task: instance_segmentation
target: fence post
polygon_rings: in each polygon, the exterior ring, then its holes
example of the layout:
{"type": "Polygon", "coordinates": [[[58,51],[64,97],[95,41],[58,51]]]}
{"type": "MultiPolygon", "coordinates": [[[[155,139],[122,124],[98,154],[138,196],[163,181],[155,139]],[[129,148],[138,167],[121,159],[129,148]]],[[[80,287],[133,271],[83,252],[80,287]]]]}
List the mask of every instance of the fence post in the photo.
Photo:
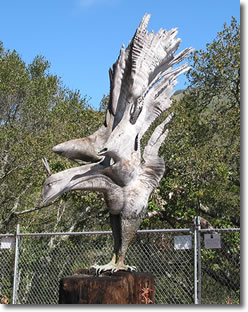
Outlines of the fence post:
{"type": "Polygon", "coordinates": [[[201,274],[202,276],[201,267],[201,248],[200,231],[201,227],[200,222],[200,218],[198,215],[197,220],[197,243],[198,261],[198,304],[201,304],[201,274]]]}
{"type": "Polygon", "coordinates": [[[198,304],[198,279],[197,275],[198,275],[197,256],[197,222],[197,217],[195,217],[194,222],[194,304],[198,304]]]}
{"type": "Polygon", "coordinates": [[[15,250],[15,254],[14,271],[13,288],[13,293],[12,302],[13,304],[17,304],[17,300],[18,282],[18,267],[19,249],[19,238],[20,228],[19,224],[17,224],[16,233],[15,250]]]}
{"type": "Polygon", "coordinates": [[[194,303],[197,304],[201,304],[201,251],[200,232],[200,218],[198,215],[194,220],[194,303]]]}

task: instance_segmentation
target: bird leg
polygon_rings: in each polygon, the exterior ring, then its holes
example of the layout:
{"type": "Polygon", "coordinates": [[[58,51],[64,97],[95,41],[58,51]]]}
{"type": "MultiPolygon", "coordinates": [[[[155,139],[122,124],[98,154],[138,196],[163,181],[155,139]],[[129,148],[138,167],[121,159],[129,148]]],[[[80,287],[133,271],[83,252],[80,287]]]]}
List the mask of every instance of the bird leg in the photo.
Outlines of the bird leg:
{"type": "Polygon", "coordinates": [[[111,261],[107,264],[99,266],[97,264],[91,267],[96,269],[96,273],[99,274],[102,272],[110,270],[113,272],[116,272],[121,270],[128,271],[136,271],[136,266],[125,265],[124,261],[128,246],[136,233],[142,219],[139,216],[135,218],[126,218],[119,215],[110,215],[111,224],[113,233],[114,241],[114,255],[111,261]]]}
{"type": "Polygon", "coordinates": [[[116,271],[116,266],[119,253],[121,246],[121,220],[120,215],[116,215],[110,214],[110,221],[113,235],[114,241],[114,254],[112,259],[108,264],[102,265],[95,265],[91,267],[96,269],[96,273],[99,274],[102,272],[110,270],[112,271],[116,271]]]}
{"type": "Polygon", "coordinates": [[[110,220],[112,231],[113,236],[114,240],[114,246],[115,264],[118,258],[119,253],[121,246],[121,217],[120,215],[116,215],[110,214],[110,220]]]}
{"type": "Polygon", "coordinates": [[[136,266],[131,266],[124,264],[124,261],[128,246],[134,237],[138,229],[142,219],[138,216],[135,218],[126,218],[123,216],[121,216],[121,244],[120,255],[115,266],[114,272],[121,270],[129,271],[133,271],[136,270],[136,266]]]}

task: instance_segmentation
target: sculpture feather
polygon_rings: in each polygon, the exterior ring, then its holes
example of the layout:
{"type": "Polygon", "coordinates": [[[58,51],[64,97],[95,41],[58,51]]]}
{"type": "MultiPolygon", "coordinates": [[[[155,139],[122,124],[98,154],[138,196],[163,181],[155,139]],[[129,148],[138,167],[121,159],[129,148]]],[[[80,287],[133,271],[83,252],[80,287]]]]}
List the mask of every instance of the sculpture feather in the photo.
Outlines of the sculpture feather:
{"type": "Polygon", "coordinates": [[[58,145],[53,148],[54,152],[80,163],[89,162],[83,166],[72,168],[52,175],[44,182],[43,195],[44,201],[51,200],[65,192],[73,190],[94,190],[104,193],[105,201],[110,213],[111,225],[114,238],[114,256],[109,264],[101,266],[96,266],[97,271],[111,270],[113,271],[135,269],[123,263],[129,243],[136,232],[145,214],[148,201],[150,194],[159,183],[164,174],[165,168],[164,160],[158,155],[159,149],[168,134],[165,127],[172,117],[171,115],[155,128],[141,156],[140,140],[154,121],[171,105],[171,97],[177,76],[188,70],[188,65],[183,65],[176,68],[171,67],[185,59],[192,50],[187,48],[174,57],[175,52],[180,44],[180,39],[176,39],[177,29],[168,31],[161,29],[155,34],[146,30],[151,15],[145,14],[133,38],[126,49],[122,46],[118,59],[109,71],[110,83],[110,93],[108,107],[106,113],[104,125],[87,138],[72,140],[58,145]]]}

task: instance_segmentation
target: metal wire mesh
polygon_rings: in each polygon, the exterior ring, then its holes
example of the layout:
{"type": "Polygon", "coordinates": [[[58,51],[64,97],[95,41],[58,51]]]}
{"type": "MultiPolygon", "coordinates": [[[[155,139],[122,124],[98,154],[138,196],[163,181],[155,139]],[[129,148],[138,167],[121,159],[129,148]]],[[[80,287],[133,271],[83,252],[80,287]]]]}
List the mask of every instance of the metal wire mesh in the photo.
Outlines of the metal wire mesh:
{"type": "Polygon", "coordinates": [[[58,304],[58,291],[59,281],[62,277],[73,274],[77,269],[86,268],[98,261],[103,263],[109,261],[109,257],[111,249],[111,245],[109,243],[110,237],[96,237],[96,235],[90,236],[73,236],[66,239],[60,237],[26,237],[21,239],[19,259],[19,272],[18,303],[23,304],[58,304]]]}
{"type": "Polygon", "coordinates": [[[183,239],[182,233],[169,233],[160,233],[152,234],[150,233],[137,235],[135,240],[131,246],[127,256],[127,262],[131,259],[130,263],[135,263],[135,265],[138,269],[140,271],[152,272],[155,279],[155,287],[156,291],[155,302],[157,304],[188,304],[194,302],[193,293],[194,295],[193,286],[194,288],[193,271],[194,268],[193,263],[193,249],[186,249],[178,250],[174,248],[174,241],[175,235],[183,239]]]}
{"type": "MultiPolygon", "coordinates": [[[[80,268],[88,268],[95,263],[100,264],[108,263],[112,257],[113,244],[112,235],[96,233],[65,233],[44,234],[19,234],[19,256],[18,261],[16,303],[21,304],[58,304],[59,280],[63,277],[71,275],[80,268]]],[[[195,283],[194,276],[194,233],[187,229],[173,230],[147,232],[139,232],[129,247],[125,263],[136,267],[139,272],[152,272],[154,276],[156,293],[155,298],[155,304],[194,304],[194,287],[195,283]]],[[[240,303],[240,241],[239,232],[221,232],[221,249],[209,249],[204,246],[204,238],[206,231],[201,233],[201,302],[204,304],[215,303],[213,304],[240,303]]],[[[13,282],[14,249],[0,249],[0,295],[8,297],[11,304],[13,282]]]]}
{"type": "Polygon", "coordinates": [[[14,262],[15,252],[14,248],[15,238],[6,236],[7,237],[1,236],[3,237],[0,237],[0,287],[0,300],[2,301],[3,298],[6,298],[7,302],[11,304],[11,300],[13,291],[13,284],[14,262]]]}
{"type": "MultiPolygon", "coordinates": [[[[72,274],[77,270],[81,268],[88,268],[95,263],[102,264],[109,262],[112,257],[113,242],[111,235],[85,235],[81,236],[74,236],[60,237],[53,236],[39,237],[22,237],[20,241],[19,266],[19,274],[18,297],[17,302],[20,304],[54,304],[58,303],[58,287],[60,278],[72,274]]],[[[193,253],[192,249],[186,250],[174,250],[174,237],[173,233],[168,233],[164,234],[158,233],[138,234],[130,246],[126,259],[127,264],[136,266],[138,271],[151,272],[154,274],[156,287],[156,303],[162,304],[166,303],[170,304],[181,303],[193,303],[193,262],[192,264],[193,253]]]]}
{"type": "Polygon", "coordinates": [[[202,291],[202,304],[240,304],[240,232],[238,231],[218,232],[218,230],[214,232],[220,234],[220,238],[221,248],[211,249],[205,248],[204,239],[204,235],[211,233],[207,232],[201,234],[201,251],[202,291]]]}

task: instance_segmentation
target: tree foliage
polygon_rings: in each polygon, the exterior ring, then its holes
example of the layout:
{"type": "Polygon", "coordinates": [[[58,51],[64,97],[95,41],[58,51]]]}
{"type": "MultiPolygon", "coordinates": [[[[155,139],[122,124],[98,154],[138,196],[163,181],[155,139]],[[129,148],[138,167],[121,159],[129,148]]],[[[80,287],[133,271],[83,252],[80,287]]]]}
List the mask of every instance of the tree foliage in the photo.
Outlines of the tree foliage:
{"type": "Polygon", "coordinates": [[[224,30],[218,33],[216,40],[206,46],[206,50],[195,51],[191,57],[192,67],[188,74],[190,86],[177,101],[177,95],[171,108],[175,115],[171,125],[169,137],[166,142],[165,148],[162,152],[168,168],[168,175],[163,179],[160,189],[162,198],[166,201],[165,214],[171,221],[173,225],[182,225],[192,220],[193,216],[199,214],[209,219],[217,226],[238,226],[240,209],[240,74],[240,28],[236,21],[233,17],[230,26],[224,25],[224,30]]]}
{"type": "Polygon", "coordinates": [[[37,56],[30,65],[26,65],[16,51],[5,51],[1,43],[0,50],[0,164],[0,225],[1,231],[13,230],[12,226],[17,222],[17,218],[19,214],[19,222],[30,231],[65,230],[81,222],[83,218],[78,218],[87,207],[95,204],[96,198],[95,194],[84,195],[80,196],[81,202],[78,194],[68,195],[66,201],[61,201],[41,211],[21,215],[21,212],[40,205],[42,185],[46,174],[41,159],[47,157],[51,170],[55,172],[72,165],[65,161],[59,159],[50,151],[55,144],[74,138],[81,137],[91,134],[102,122],[102,114],[91,109],[87,103],[87,99],[81,97],[78,91],[73,92],[64,87],[58,77],[49,73],[49,63],[41,56],[37,56]]]}

